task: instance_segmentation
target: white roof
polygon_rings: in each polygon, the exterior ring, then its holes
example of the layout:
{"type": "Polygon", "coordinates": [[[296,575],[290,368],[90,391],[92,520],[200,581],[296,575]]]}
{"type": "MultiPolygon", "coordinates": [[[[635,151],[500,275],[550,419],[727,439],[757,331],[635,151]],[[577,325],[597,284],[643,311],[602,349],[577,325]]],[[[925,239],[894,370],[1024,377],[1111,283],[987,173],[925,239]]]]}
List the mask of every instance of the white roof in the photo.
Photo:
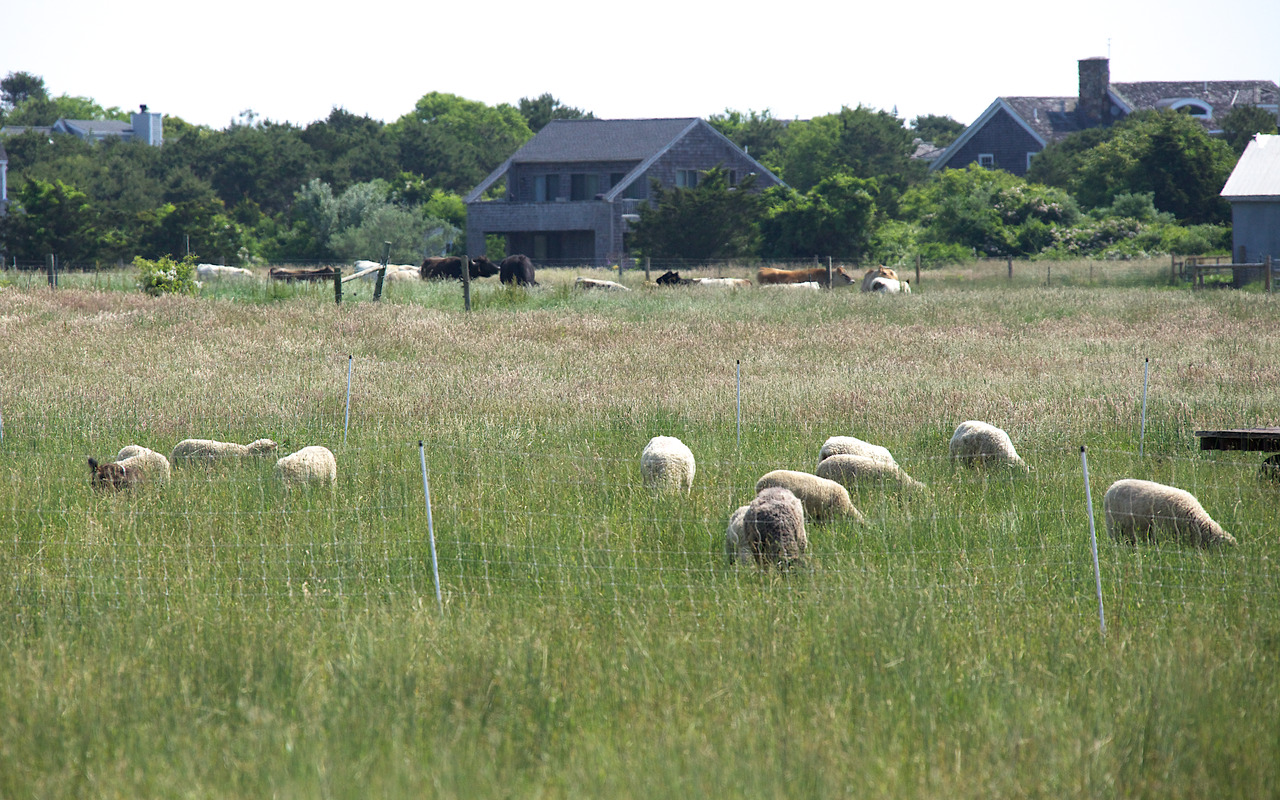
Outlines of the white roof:
{"type": "Polygon", "coordinates": [[[1224,198],[1240,200],[1259,199],[1280,200],[1280,135],[1257,134],[1248,145],[1220,193],[1224,198]]]}

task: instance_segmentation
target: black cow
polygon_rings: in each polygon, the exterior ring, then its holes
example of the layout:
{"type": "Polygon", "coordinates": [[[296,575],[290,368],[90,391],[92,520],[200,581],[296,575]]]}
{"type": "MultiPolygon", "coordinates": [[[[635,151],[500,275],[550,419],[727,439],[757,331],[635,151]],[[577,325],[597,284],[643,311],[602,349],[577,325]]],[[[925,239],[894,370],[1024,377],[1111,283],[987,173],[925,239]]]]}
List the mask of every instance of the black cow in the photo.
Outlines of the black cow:
{"type": "Polygon", "coordinates": [[[691,285],[695,282],[691,279],[687,279],[681,278],[678,272],[674,271],[668,271],[658,278],[657,277],[656,284],[664,286],[691,285]]]}
{"type": "Polygon", "coordinates": [[[524,254],[514,254],[504,258],[500,264],[500,281],[504,284],[516,284],[520,286],[536,286],[534,263],[524,254]]]}
{"type": "MultiPolygon", "coordinates": [[[[424,259],[419,269],[421,278],[431,280],[462,279],[462,258],[454,255],[449,257],[429,257],[424,259]]],[[[469,273],[471,278],[489,277],[499,274],[499,267],[482,256],[469,262],[469,273]]]]}

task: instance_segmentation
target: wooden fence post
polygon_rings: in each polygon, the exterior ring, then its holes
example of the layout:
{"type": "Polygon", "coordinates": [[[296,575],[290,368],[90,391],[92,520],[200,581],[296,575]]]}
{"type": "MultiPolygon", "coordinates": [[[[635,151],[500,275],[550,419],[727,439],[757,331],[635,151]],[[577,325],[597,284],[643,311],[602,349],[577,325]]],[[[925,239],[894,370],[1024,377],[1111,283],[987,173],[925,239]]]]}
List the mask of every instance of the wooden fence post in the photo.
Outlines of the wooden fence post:
{"type": "Polygon", "coordinates": [[[335,269],[334,282],[335,303],[339,305],[342,301],[342,280],[341,267],[335,269]]]}
{"type": "Polygon", "coordinates": [[[650,257],[646,255],[644,268],[645,274],[645,279],[646,283],[650,282],[650,272],[651,262],[650,257]]]}
{"type": "Polygon", "coordinates": [[[381,268],[376,276],[375,287],[373,298],[375,302],[379,301],[382,294],[391,245],[391,241],[384,241],[384,249],[381,264],[381,268]]]}
{"type": "Polygon", "coordinates": [[[471,258],[465,252],[461,259],[461,272],[463,284],[464,304],[464,311],[471,312],[471,292],[470,269],[471,258]]]}
{"type": "Polygon", "coordinates": [[[1267,255],[1264,260],[1265,282],[1266,291],[1269,295],[1273,290],[1273,263],[1271,255],[1267,255]]]}
{"type": "Polygon", "coordinates": [[[918,252],[915,261],[915,276],[917,284],[917,288],[919,288],[921,281],[921,256],[918,252]]]}
{"type": "Polygon", "coordinates": [[[1013,260],[1011,256],[1007,256],[1007,261],[1008,279],[1011,281],[1013,278],[1013,260]]]}
{"type": "Polygon", "coordinates": [[[49,287],[52,289],[56,288],[56,265],[55,256],[52,254],[48,254],[46,260],[47,272],[49,287]]]}
{"type": "Polygon", "coordinates": [[[833,276],[833,260],[831,256],[828,255],[826,269],[827,279],[826,288],[832,288],[833,276]]]}

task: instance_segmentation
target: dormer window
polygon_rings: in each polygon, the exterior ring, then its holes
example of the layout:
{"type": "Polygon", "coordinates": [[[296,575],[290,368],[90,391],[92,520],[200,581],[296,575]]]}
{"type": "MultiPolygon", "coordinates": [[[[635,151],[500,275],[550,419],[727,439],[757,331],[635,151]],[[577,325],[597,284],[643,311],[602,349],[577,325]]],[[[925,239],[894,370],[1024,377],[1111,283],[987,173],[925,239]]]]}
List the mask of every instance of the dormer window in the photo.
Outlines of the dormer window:
{"type": "Polygon", "coordinates": [[[1167,98],[1156,102],[1156,108],[1175,110],[1203,120],[1210,120],[1213,116],[1213,107],[1201,100],[1193,98],[1167,98]]]}

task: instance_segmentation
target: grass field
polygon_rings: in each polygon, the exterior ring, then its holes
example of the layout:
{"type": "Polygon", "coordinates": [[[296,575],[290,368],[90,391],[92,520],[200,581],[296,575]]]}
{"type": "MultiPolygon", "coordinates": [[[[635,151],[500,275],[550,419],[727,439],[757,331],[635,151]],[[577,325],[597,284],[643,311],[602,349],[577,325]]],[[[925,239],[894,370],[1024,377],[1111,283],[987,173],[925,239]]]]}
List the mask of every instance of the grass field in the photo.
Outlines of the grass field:
{"type": "Polygon", "coordinates": [[[64,274],[55,292],[30,275],[0,277],[0,797],[1188,797],[1273,797],[1280,785],[1280,485],[1258,479],[1261,455],[1198,451],[1194,430],[1280,424],[1280,306],[1262,292],[1168,288],[1168,261],[1040,265],[926,272],[913,296],[646,288],[629,272],[630,294],[574,293],[571,272],[538,271],[542,286],[527,294],[477,282],[469,315],[454,284],[390,283],[380,304],[361,283],[336,307],[331,286],[209,283],[198,298],[146,298],[127,273],[64,274]],[[926,491],[862,488],[853,495],[868,522],[810,523],[806,564],[784,573],[730,565],[722,554],[725,520],[770,469],[813,470],[823,440],[844,433],[885,445],[926,491]],[[134,442],[166,453],[187,436],[246,442],[267,436],[284,452],[323,443],[339,458],[336,488],[286,492],[272,479],[272,460],[175,470],[172,482],[109,495],[89,489],[87,464],[134,442]],[[1121,477],[1147,478],[1187,488],[1240,544],[1225,551],[1115,545],[1102,528],[1101,494],[1121,477]],[[946,458],[949,434],[964,419],[984,419],[1008,430],[1033,472],[1025,476],[954,471],[946,458]],[[656,434],[680,436],[699,458],[694,488],[686,497],[654,497],[640,486],[639,451],[656,434]],[[1101,633],[1080,447],[1086,445],[1107,626],[1101,633]],[[442,596],[437,606],[421,462],[426,461],[442,596]],[[1145,359],[1150,359],[1145,429],[1140,426],[1145,359]]]}

